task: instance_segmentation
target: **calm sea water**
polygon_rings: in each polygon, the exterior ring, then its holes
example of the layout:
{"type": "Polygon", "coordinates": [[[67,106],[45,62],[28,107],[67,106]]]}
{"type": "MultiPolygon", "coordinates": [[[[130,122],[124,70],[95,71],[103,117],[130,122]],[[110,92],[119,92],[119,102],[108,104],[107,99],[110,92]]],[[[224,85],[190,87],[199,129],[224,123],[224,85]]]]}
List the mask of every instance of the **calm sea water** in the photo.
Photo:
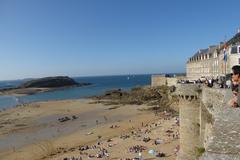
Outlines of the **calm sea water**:
{"type": "MultiPolygon", "coordinates": [[[[93,84],[93,85],[81,87],[68,88],[66,89],[35,94],[36,95],[30,95],[18,97],[12,96],[0,96],[0,107],[1,109],[6,108],[13,107],[20,103],[27,103],[40,101],[57,100],[74,99],[103,94],[105,91],[115,89],[122,88],[120,89],[128,90],[135,87],[140,86],[150,85],[151,81],[151,75],[127,75],[123,76],[109,76],[87,77],[80,77],[72,78],[78,82],[88,82],[93,84]]],[[[5,88],[18,86],[20,84],[24,82],[25,81],[19,80],[15,81],[1,81],[0,84],[0,88],[5,88]]]]}

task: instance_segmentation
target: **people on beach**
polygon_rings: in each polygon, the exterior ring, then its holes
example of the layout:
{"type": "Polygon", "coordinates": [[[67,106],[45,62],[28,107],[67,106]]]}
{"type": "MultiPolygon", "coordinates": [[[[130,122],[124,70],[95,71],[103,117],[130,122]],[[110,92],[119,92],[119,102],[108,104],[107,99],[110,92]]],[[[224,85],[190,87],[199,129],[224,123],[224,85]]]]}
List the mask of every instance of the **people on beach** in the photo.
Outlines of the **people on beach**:
{"type": "Polygon", "coordinates": [[[104,119],[106,123],[107,121],[108,120],[106,116],[104,114],[104,119]]]}
{"type": "Polygon", "coordinates": [[[236,65],[232,67],[232,89],[233,97],[229,102],[229,104],[230,106],[235,108],[240,106],[240,99],[239,90],[240,84],[239,86],[240,82],[240,66],[238,65],[236,65]]]}

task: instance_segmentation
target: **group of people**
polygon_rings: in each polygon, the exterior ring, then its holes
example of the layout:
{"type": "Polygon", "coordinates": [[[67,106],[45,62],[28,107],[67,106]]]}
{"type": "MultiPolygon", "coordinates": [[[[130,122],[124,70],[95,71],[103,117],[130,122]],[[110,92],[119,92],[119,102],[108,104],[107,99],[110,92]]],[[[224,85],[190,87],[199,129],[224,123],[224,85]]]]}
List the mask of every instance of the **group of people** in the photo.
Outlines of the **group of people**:
{"type": "Polygon", "coordinates": [[[203,80],[200,79],[192,81],[188,80],[179,80],[178,83],[185,84],[203,84],[208,87],[214,87],[214,86],[218,88],[225,88],[227,87],[227,83],[226,85],[225,82],[223,79],[219,78],[215,79],[211,78],[206,78],[203,80]]]}
{"type": "Polygon", "coordinates": [[[218,83],[218,78],[217,80],[211,79],[206,79],[204,83],[205,85],[209,87],[213,87],[214,86],[214,82],[215,83],[219,84],[220,89],[221,87],[221,83],[218,83]]]}
{"type": "Polygon", "coordinates": [[[232,72],[231,77],[232,75],[231,80],[232,80],[231,89],[232,87],[233,98],[229,101],[229,105],[232,107],[237,108],[235,107],[240,107],[240,96],[239,92],[240,82],[240,66],[238,65],[236,65],[232,67],[232,72]]]}
{"type": "MultiPolygon", "coordinates": [[[[197,84],[205,82],[204,83],[204,85],[211,88],[213,87],[216,88],[229,88],[230,86],[230,85],[226,83],[229,81],[227,81],[222,77],[218,78],[215,79],[213,78],[208,78],[207,80],[207,78],[203,81],[204,82],[200,81],[200,79],[196,81],[197,84]]],[[[231,84],[231,81],[230,82],[231,84]]]]}

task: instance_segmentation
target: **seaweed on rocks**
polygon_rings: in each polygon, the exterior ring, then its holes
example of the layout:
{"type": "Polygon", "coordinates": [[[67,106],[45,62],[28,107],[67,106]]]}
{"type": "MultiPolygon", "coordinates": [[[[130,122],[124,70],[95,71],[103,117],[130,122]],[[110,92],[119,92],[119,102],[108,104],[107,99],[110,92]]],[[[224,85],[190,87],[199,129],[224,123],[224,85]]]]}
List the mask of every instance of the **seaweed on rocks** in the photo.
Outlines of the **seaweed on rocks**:
{"type": "Polygon", "coordinates": [[[140,87],[134,88],[129,91],[127,91],[120,89],[116,89],[105,92],[105,94],[99,96],[91,97],[96,101],[93,103],[101,103],[107,105],[140,105],[145,104],[151,106],[149,110],[162,112],[161,111],[173,112],[172,113],[176,114],[176,111],[175,111],[169,106],[178,100],[170,94],[176,90],[174,86],[169,87],[167,86],[159,86],[157,87],[140,87]]]}

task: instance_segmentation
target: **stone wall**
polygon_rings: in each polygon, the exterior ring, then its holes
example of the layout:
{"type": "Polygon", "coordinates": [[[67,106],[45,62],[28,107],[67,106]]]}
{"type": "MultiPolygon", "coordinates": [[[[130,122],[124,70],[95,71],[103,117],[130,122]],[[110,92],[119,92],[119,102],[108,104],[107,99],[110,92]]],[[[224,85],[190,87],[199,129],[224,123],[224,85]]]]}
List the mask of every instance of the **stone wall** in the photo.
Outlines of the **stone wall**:
{"type": "Polygon", "coordinates": [[[161,75],[152,75],[151,80],[151,86],[153,87],[157,86],[166,85],[167,84],[167,80],[166,77],[165,77],[161,75]]]}
{"type": "Polygon", "coordinates": [[[203,160],[240,160],[240,128],[239,124],[240,120],[240,108],[233,108],[229,107],[227,103],[230,100],[232,95],[230,90],[224,89],[218,89],[204,88],[202,94],[202,101],[204,105],[212,117],[212,123],[206,123],[205,135],[204,140],[204,147],[206,151],[200,159],[203,160]]]}
{"type": "Polygon", "coordinates": [[[180,149],[179,153],[178,160],[193,160],[197,158],[196,154],[195,153],[196,148],[200,148],[200,131],[199,116],[200,112],[199,107],[200,101],[199,103],[200,97],[199,98],[200,92],[200,90],[198,86],[194,85],[177,85],[177,89],[175,93],[176,94],[178,95],[179,99],[179,103],[180,123],[180,149]]]}
{"type": "Polygon", "coordinates": [[[196,159],[205,160],[240,160],[240,124],[239,126],[240,118],[240,108],[232,108],[227,105],[227,103],[231,97],[231,90],[225,89],[218,89],[208,88],[200,86],[187,84],[179,84],[175,93],[179,97],[180,123],[180,150],[178,160],[192,160],[196,159]],[[198,148],[204,148],[205,152],[199,159],[196,152],[198,148]]]}
{"type": "Polygon", "coordinates": [[[170,86],[175,86],[177,84],[178,78],[171,77],[167,77],[167,85],[170,86]]]}
{"type": "Polygon", "coordinates": [[[165,77],[161,75],[152,75],[151,80],[151,85],[152,87],[157,86],[165,85],[170,86],[176,85],[177,83],[177,81],[178,79],[174,77],[165,77]]]}

